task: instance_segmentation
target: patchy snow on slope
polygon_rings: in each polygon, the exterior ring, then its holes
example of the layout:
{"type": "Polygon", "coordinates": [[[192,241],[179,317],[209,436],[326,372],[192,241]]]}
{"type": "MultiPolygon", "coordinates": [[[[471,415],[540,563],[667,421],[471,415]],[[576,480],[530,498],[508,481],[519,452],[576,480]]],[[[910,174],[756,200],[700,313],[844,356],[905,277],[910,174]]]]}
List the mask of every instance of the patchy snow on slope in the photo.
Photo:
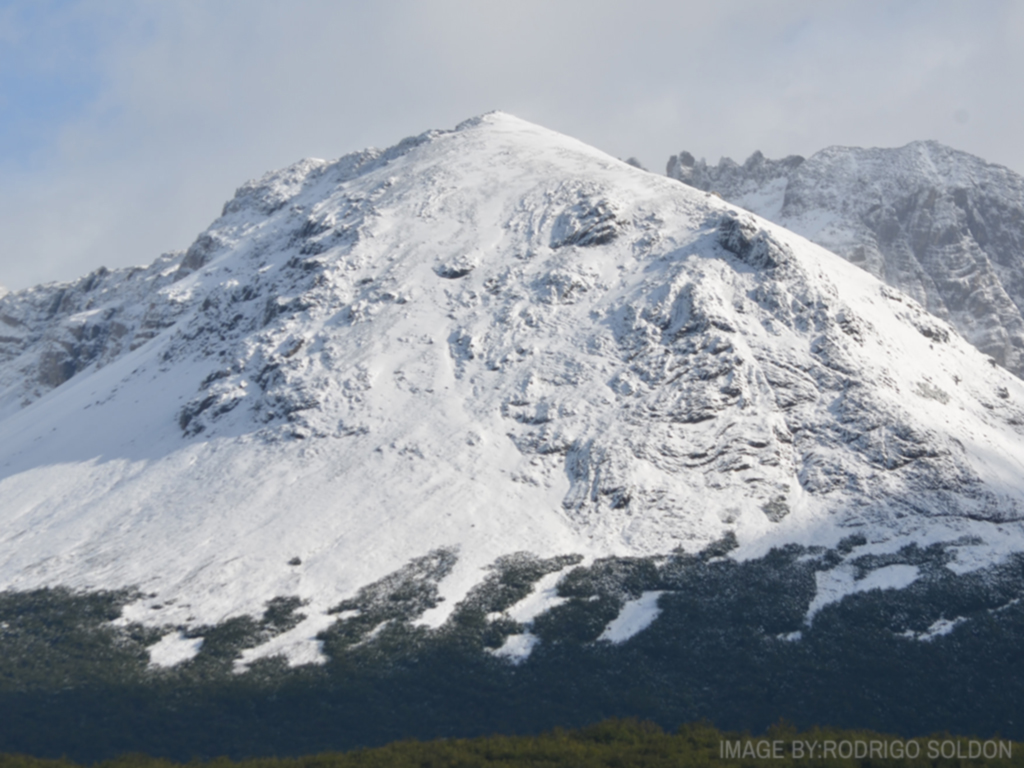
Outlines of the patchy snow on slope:
{"type": "Polygon", "coordinates": [[[965,617],[957,617],[953,619],[939,619],[922,632],[915,632],[909,629],[900,634],[901,636],[925,642],[931,642],[934,638],[951,633],[955,627],[967,620],[965,617]]]}
{"type": "Polygon", "coordinates": [[[621,644],[650,626],[661,612],[658,606],[658,600],[664,591],[645,591],[637,598],[626,602],[615,619],[606,626],[598,639],[615,644],[621,644]]]}
{"type": "Polygon", "coordinates": [[[258,646],[243,650],[241,657],[234,660],[234,672],[239,673],[245,672],[253,662],[262,659],[277,657],[284,658],[290,667],[311,664],[324,664],[327,659],[322,650],[323,642],[317,639],[317,634],[326,629],[340,618],[337,614],[319,613],[308,617],[293,628],[278,635],[258,646]]]}
{"type": "Polygon", "coordinates": [[[557,584],[564,575],[564,571],[556,571],[542,577],[535,585],[531,593],[508,609],[505,613],[506,616],[519,623],[529,625],[538,616],[566,602],[567,598],[561,597],[557,594],[557,584]]]}
{"type": "Polygon", "coordinates": [[[517,665],[528,659],[534,648],[541,640],[530,632],[508,635],[500,648],[488,650],[491,654],[517,665]]]}
{"type": "Polygon", "coordinates": [[[203,638],[186,637],[180,630],[166,635],[153,645],[149,646],[148,650],[150,657],[150,665],[154,667],[172,667],[194,658],[199,652],[203,643],[203,638]]]}
{"type": "Polygon", "coordinates": [[[829,571],[820,571],[816,573],[817,590],[814,598],[809,607],[805,620],[809,625],[816,613],[826,606],[838,602],[848,595],[877,589],[882,590],[902,589],[913,583],[919,576],[918,566],[903,564],[895,564],[878,568],[870,572],[860,579],[856,579],[856,569],[847,565],[841,565],[829,571]]]}
{"type": "Polygon", "coordinates": [[[564,576],[567,569],[560,570],[546,574],[537,581],[528,595],[504,611],[487,615],[487,621],[494,621],[503,618],[512,620],[525,627],[527,631],[508,636],[501,647],[489,651],[494,655],[511,661],[516,664],[525,661],[540,642],[540,638],[532,634],[529,629],[537,617],[565,603],[568,599],[558,595],[557,585],[564,576]]]}

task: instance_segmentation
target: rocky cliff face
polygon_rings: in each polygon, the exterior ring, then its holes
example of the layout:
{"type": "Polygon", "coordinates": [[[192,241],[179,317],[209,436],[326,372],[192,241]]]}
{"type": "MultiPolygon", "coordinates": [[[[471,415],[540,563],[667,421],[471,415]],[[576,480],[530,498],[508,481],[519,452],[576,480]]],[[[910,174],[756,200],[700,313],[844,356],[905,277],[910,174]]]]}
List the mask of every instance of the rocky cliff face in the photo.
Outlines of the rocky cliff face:
{"type": "Polygon", "coordinates": [[[75,282],[50,284],[12,293],[0,292],[0,414],[14,412],[84,371],[98,368],[137,348],[174,324],[183,306],[161,290],[175,281],[184,253],[165,255],[148,267],[111,270],[100,268],[75,282]]]}
{"type": "Polygon", "coordinates": [[[699,189],[716,192],[726,199],[801,234],[835,252],[916,299],[931,313],[947,320],[973,345],[1020,377],[1024,373],[1024,178],[1012,171],[933,142],[915,142],[898,149],[870,149],[830,147],[806,159],[797,156],[769,161],[758,152],[741,165],[726,158],[713,167],[685,152],[669,159],[667,174],[699,189]]]}

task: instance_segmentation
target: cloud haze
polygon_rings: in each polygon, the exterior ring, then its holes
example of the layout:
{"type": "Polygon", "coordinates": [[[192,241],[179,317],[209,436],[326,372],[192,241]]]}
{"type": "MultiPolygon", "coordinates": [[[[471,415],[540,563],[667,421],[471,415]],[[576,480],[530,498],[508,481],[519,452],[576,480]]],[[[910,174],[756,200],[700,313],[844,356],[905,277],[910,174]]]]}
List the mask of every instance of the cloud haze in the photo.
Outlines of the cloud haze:
{"type": "Polygon", "coordinates": [[[1024,69],[1024,6],[1011,1],[953,2],[668,2],[401,0],[390,2],[272,2],[224,0],[218,3],[81,1],[8,3],[0,8],[0,283],[12,288],[77,276],[97,267],[147,263],[163,251],[187,247],[243,181],[306,156],[333,157],[371,145],[384,146],[432,127],[446,127],[496,107],[582,139],[620,157],[636,155],[653,170],[662,171],[669,154],[685,149],[715,162],[722,154],[741,160],[758,148],[770,156],[811,153],[830,144],[894,146],[929,137],[1024,172],[1024,107],[1019,86],[1024,69]]]}

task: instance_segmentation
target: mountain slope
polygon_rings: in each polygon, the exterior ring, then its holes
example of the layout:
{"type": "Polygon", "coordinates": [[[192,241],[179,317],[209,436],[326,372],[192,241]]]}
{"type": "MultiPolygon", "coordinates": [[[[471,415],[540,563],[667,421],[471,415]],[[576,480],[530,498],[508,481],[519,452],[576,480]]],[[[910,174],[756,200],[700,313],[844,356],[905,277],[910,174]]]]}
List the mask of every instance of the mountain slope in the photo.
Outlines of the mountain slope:
{"type": "MultiPolygon", "coordinates": [[[[76,284],[15,292],[0,299],[0,315],[13,331],[3,342],[0,442],[0,585],[21,591],[57,584],[76,588],[141,590],[120,620],[158,627],[165,637],[149,651],[157,663],[176,664],[198,651],[197,628],[244,614],[258,616],[272,597],[306,601],[302,620],[235,661],[283,653],[292,664],[321,660],[322,632],[344,616],[377,616],[366,637],[392,619],[370,607],[396,583],[435,583],[438,595],[408,602],[418,622],[440,628],[502,558],[524,552],[541,559],[532,581],[550,573],[519,625],[559,603],[554,584],[578,559],[694,552],[735,535],[741,560],[790,542],[831,546],[860,533],[850,558],[879,555],[880,584],[909,585],[917,572],[881,558],[909,546],[946,542],[958,573],[991,564],[1022,548],[1024,383],[997,367],[909,298],[815,245],[702,192],[631,167],[567,137],[498,113],[334,162],[307,160],[244,186],[187,252],[164,256],[147,270],[96,274],[76,284]]],[[[829,564],[808,615],[862,586],[843,564],[829,564]]],[[[507,658],[529,652],[535,639],[508,628],[507,658]]],[[[628,610],[651,610],[657,599],[649,596],[628,610]]]]}
{"type": "Polygon", "coordinates": [[[947,320],[974,345],[1020,377],[1024,371],[1024,178],[1008,169],[930,141],[918,141],[897,149],[829,147],[806,159],[796,156],[771,161],[757,151],[742,166],[725,157],[713,167],[685,152],[670,159],[667,174],[703,190],[713,190],[734,203],[804,235],[912,296],[933,314],[947,320]]]}

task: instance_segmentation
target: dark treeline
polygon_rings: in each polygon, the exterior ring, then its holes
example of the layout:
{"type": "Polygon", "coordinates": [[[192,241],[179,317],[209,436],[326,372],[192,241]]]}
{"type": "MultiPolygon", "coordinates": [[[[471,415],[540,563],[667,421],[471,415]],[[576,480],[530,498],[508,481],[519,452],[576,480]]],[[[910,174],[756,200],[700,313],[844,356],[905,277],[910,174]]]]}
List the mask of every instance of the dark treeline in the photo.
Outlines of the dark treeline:
{"type": "Polygon", "coordinates": [[[509,619],[490,619],[529,593],[538,579],[568,563],[525,557],[505,563],[459,605],[446,625],[432,630],[415,622],[436,599],[436,585],[451,561],[443,551],[418,559],[338,605],[339,621],[320,634],[325,663],[292,668],[281,658],[262,659],[240,674],[234,664],[244,650],[295,624],[304,607],[297,598],[270,600],[263,616],[241,616],[188,631],[204,640],[197,656],[170,669],[151,668],[147,649],[161,634],[152,628],[113,625],[126,595],[55,590],[0,594],[0,751],[93,764],[132,752],[179,761],[305,755],[380,747],[407,739],[474,739],[494,732],[531,738],[554,727],[579,728],[611,718],[636,718],[669,729],[704,718],[727,731],[760,733],[782,717],[804,732],[825,721],[836,728],[886,731],[904,738],[945,730],[982,737],[1024,738],[1019,695],[1024,686],[1023,556],[978,572],[959,574],[946,567],[952,555],[941,545],[849,559],[862,576],[896,563],[915,567],[920,576],[904,590],[862,590],[807,617],[819,571],[835,568],[858,542],[850,540],[832,550],[785,547],[741,563],[722,556],[725,547],[664,558],[609,558],[569,571],[558,587],[565,602],[537,617],[528,630],[540,640],[528,658],[516,664],[493,653],[511,634],[527,630],[509,619]],[[599,638],[627,601],[653,590],[661,592],[657,621],[624,643],[614,645],[599,638]]]}
{"type": "MultiPolygon", "coordinates": [[[[391,768],[551,767],[580,768],[671,768],[710,766],[725,768],[752,768],[756,766],[860,766],[883,765],[935,768],[966,765],[1024,766],[1024,745],[1005,741],[984,741],[941,734],[909,740],[867,731],[816,729],[800,733],[785,724],[777,724],[760,736],[721,732],[708,723],[687,724],[668,734],[656,724],[634,720],[610,720],[576,730],[557,729],[535,736],[493,736],[427,741],[402,740],[381,747],[292,758],[259,758],[235,761],[225,758],[186,764],[192,768],[391,768]],[[874,750],[874,758],[856,756],[874,750]]],[[[94,764],[99,768],[173,768],[182,764],[137,753],[94,764]]],[[[69,760],[49,760],[17,755],[0,755],[0,768],[79,768],[69,760]]]]}

